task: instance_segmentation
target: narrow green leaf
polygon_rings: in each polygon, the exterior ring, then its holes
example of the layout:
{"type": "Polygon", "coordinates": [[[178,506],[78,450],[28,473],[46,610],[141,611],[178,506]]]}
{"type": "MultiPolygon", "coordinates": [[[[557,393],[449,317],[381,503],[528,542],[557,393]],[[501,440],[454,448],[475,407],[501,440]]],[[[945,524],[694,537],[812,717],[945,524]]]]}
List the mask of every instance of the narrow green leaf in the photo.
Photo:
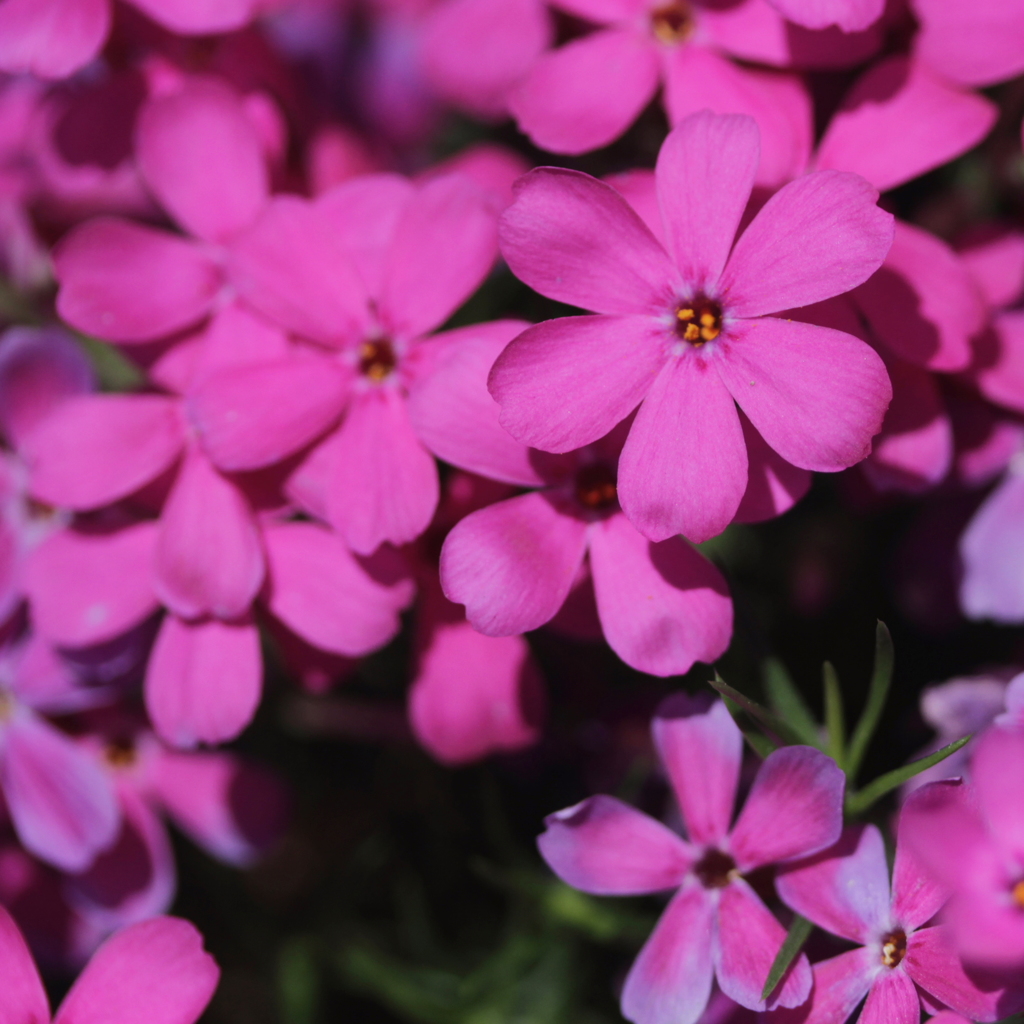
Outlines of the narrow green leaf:
{"type": "Polygon", "coordinates": [[[723,695],[723,701],[751,749],[763,760],[779,747],[767,736],[760,732],[755,731],[747,727],[746,722],[750,718],[736,702],[723,695]]]}
{"type": "Polygon", "coordinates": [[[874,666],[864,709],[851,738],[846,757],[846,768],[848,777],[852,782],[857,775],[867,749],[878,725],[888,697],[892,679],[894,663],[894,651],[891,636],[885,624],[879,621],[876,628],[876,637],[874,666]]]}
{"type": "Polygon", "coordinates": [[[928,756],[880,776],[859,791],[848,795],[846,799],[846,813],[850,816],[857,816],[863,813],[885,794],[898,787],[911,778],[930,767],[939,763],[964,746],[973,737],[969,735],[959,739],[928,756]]]}
{"type": "Polygon", "coordinates": [[[772,964],[761,995],[761,1000],[767,1000],[779,983],[792,962],[797,956],[813,929],[813,923],[800,915],[795,915],[791,924],[784,942],[772,964]]]}
{"type": "Polygon", "coordinates": [[[784,665],[777,658],[767,658],[762,664],[762,673],[763,683],[772,710],[800,736],[801,742],[819,748],[823,746],[818,725],[784,665]]]}
{"type": "Polygon", "coordinates": [[[796,732],[785,722],[766,708],[726,683],[716,672],[714,679],[709,681],[711,686],[723,696],[730,699],[751,717],[777,746],[802,742],[796,732]]]}
{"type": "Polygon", "coordinates": [[[823,665],[823,678],[825,721],[828,739],[827,752],[845,771],[845,722],[841,690],[837,673],[833,665],[826,661],[823,665]]]}

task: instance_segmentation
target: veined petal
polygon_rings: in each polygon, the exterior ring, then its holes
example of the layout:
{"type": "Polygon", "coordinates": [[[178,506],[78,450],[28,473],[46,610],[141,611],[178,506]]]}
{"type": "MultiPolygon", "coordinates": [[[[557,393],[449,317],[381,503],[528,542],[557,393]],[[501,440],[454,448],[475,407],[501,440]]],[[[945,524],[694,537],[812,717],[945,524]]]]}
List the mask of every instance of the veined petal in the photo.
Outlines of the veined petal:
{"type": "Polygon", "coordinates": [[[836,24],[845,32],[852,32],[864,29],[879,19],[885,7],[885,0],[772,0],[772,4],[787,20],[814,30],[822,29],[836,24]]]}
{"type": "MultiPolygon", "coordinates": [[[[900,833],[898,829],[892,883],[892,904],[894,917],[908,929],[917,929],[932,919],[943,906],[949,895],[949,889],[937,879],[926,868],[913,844],[900,841],[900,833]]],[[[904,802],[900,817],[901,823],[904,813],[912,814],[919,805],[927,811],[928,803],[934,798],[937,790],[950,790],[952,783],[938,782],[923,787],[910,794],[904,802]]]]}
{"type": "Polygon", "coordinates": [[[859,1024],[919,1024],[921,1015],[920,999],[913,982],[905,971],[897,969],[880,972],[872,982],[865,1005],[859,1020],[859,1024]]]}
{"type": "Polygon", "coordinates": [[[695,860],[694,851],[677,835],[653,818],[610,796],[597,795],[577,805],[548,816],[545,820],[546,830],[538,839],[538,846],[549,867],[564,881],[575,888],[599,895],[627,895],[657,892],[680,887],[695,860]]]}
{"type": "Polygon", "coordinates": [[[749,317],[807,305],[841,294],[864,282],[880,267],[892,244],[894,217],[877,206],[878,192],[859,175],[836,171],[819,171],[797,178],[772,196],[737,241],[719,283],[718,294],[732,316],[749,317]]]}
{"type": "Polygon", "coordinates": [[[771,1020],[780,1024],[836,1024],[847,1021],[869,990],[877,968],[874,951],[861,947],[815,964],[812,969],[814,982],[808,1004],[792,1009],[778,1009],[772,1015],[771,1020]]]}

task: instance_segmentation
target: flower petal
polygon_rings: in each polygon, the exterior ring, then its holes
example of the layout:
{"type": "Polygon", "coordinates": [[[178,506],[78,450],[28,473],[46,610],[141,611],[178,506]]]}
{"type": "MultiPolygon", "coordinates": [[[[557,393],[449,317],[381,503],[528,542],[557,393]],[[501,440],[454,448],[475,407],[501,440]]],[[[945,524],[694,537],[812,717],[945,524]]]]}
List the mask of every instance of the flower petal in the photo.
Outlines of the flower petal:
{"type": "Polygon", "coordinates": [[[1024,553],[1019,544],[1020,524],[1024,515],[1024,477],[1011,472],[985,500],[971,520],[960,539],[959,550],[963,566],[963,574],[960,586],[960,603],[966,615],[974,619],[990,618],[998,622],[1024,622],[1024,553]]]}
{"type": "Polygon", "coordinates": [[[614,188],[578,171],[554,168],[538,168],[521,177],[514,188],[514,203],[503,212],[499,227],[501,251],[513,273],[533,289],[550,298],[599,313],[626,315],[640,313],[662,315],[670,308],[677,291],[678,274],[670,258],[640,218],[614,188]]]}
{"type": "Polygon", "coordinates": [[[813,987],[808,1003],[794,1009],[779,1009],[772,1013],[772,1024],[836,1024],[847,1021],[869,990],[873,976],[877,973],[876,955],[872,950],[860,947],[815,964],[812,970],[814,980],[813,987]]]}
{"type": "Polygon", "coordinates": [[[744,114],[715,114],[707,109],[685,118],[667,137],[660,150],[656,168],[657,192],[669,246],[687,288],[692,292],[713,293],[721,275],[754,183],[760,155],[760,135],[756,120],[744,114]]]}
{"type": "Polygon", "coordinates": [[[859,1024],[919,1024],[921,1016],[920,998],[910,977],[903,970],[887,970],[877,975],[872,983],[864,1008],[859,1019],[859,1024]]]}
{"type": "Polygon", "coordinates": [[[297,522],[265,525],[264,534],[268,571],[264,598],[269,611],[305,640],[323,650],[351,657],[363,656],[387,643],[400,629],[399,612],[412,600],[411,585],[404,579],[389,583],[375,578],[349,551],[335,534],[316,524],[297,522]]]}
{"type": "Polygon", "coordinates": [[[54,1024],[135,1024],[142,1019],[150,1024],[195,1024],[211,998],[219,979],[219,971],[212,957],[202,950],[202,937],[190,922],[170,917],[160,917],[134,925],[118,933],[101,946],[71,989],[54,1018],[54,1024]]]}
{"type": "Polygon", "coordinates": [[[713,364],[725,386],[766,442],[787,461],[804,469],[833,472],[857,463],[870,453],[871,439],[880,429],[893,392],[882,359],[866,343],[846,333],[799,322],[763,318],[729,325],[729,336],[713,364]]]}
{"type": "Polygon", "coordinates": [[[490,392],[501,408],[499,424],[520,442],[545,451],[564,453],[597,441],[631,413],[645,397],[665,363],[665,327],[652,317],[577,316],[546,321],[529,328],[512,341],[495,361],[488,380],[490,392]]]}
{"type": "Polygon", "coordinates": [[[656,50],[650,39],[630,28],[611,28],[597,31],[541,55],[508,97],[508,106],[520,129],[540,148],[556,153],[579,154],[603,147],[618,138],[636,118],[652,98],[658,85],[659,69],[656,50]]]}
{"type": "Polygon", "coordinates": [[[684,694],[675,694],[660,705],[652,721],[652,734],[659,756],[669,775],[689,836],[694,843],[715,846],[720,844],[728,833],[736,798],[743,747],[742,735],[722,701],[713,701],[705,694],[694,699],[684,694]]]}
{"type": "Polygon", "coordinates": [[[19,1024],[23,1021],[44,1023],[51,1019],[47,997],[31,954],[23,936],[6,908],[0,905],[0,958],[5,966],[5,989],[3,1015],[0,1019],[5,1024],[19,1024]]]}
{"type": "Polygon", "coordinates": [[[12,74],[30,73],[43,78],[65,78],[86,65],[99,53],[109,33],[111,20],[111,6],[109,0],[7,0],[0,8],[0,70],[12,74]]]}
{"type": "Polygon", "coordinates": [[[845,32],[852,32],[864,29],[879,19],[885,7],[884,0],[771,0],[772,4],[787,20],[811,29],[822,29],[836,24],[845,32]]]}
{"type": "MultiPolygon", "coordinates": [[[[908,929],[916,929],[925,924],[939,912],[949,895],[949,889],[926,870],[913,844],[902,842],[898,831],[892,882],[893,900],[893,915],[908,929]]],[[[935,787],[949,787],[948,783],[939,782],[917,790],[910,794],[904,802],[901,814],[914,813],[915,807],[922,806],[926,810],[929,802],[934,798],[935,787]]]]}
{"type": "Polygon", "coordinates": [[[1013,783],[1024,770],[1024,734],[999,728],[989,730],[979,739],[971,760],[971,773],[975,800],[991,831],[1003,848],[1014,851],[1019,856],[1024,853],[1024,823],[1019,812],[1019,787],[1013,783]]]}
{"type": "Polygon", "coordinates": [[[178,747],[192,747],[200,743],[216,744],[235,738],[251,721],[260,700],[262,685],[262,663],[258,630],[250,621],[227,623],[216,620],[186,621],[168,614],[160,628],[147,667],[144,688],[146,708],[155,731],[165,742],[178,747]]]}
{"type": "Polygon", "coordinates": [[[768,756],[759,770],[730,838],[730,850],[741,871],[818,852],[836,843],[841,835],[845,776],[833,760],[815,749],[803,746],[789,746],[777,750],[768,756]]]}
{"type": "Polygon", "coordinates": [[[746,417],[741,414],[740,419],[748,457],[748,475],[747,486],[735,517],[735,521],[745,523],[760,522],[783,514],[805,496],[811,486],[811,474],[807,471],[794,466],[782,458],[768,445],[746,417]]]}
{"type": "Polygon", "coordinates": [[[60,286],[55,305],[60,316],[75,328],[110,341],[125,343],[150,341],[193,326],[209,312],[224,283],[221,269],[196,244],[164,231],[110,217],[97,217],[74,228],[61,242],[54,254],[55,273],[60,286]]]}
{"type": "Polygon", "coordinates": [[[3,755],[0,764],[0,783],[11,819],[20,841],[29,852],[64,871],[78,872],[88,867],[99,852],[113,843],[117,837],[120,815],[113,788],[107,776],[91,757],[70,738],[42,719],[29,712],[22,714],[5,729],[3,755]]]}
{"type": "Polygon", "coordinates": [[[802,176],[782,188],[769,199],[737,241],[719,283],[718,292],[731,315],[749,317],[808,305],[845,292],[867,280],[881,265],[892,243],[894,217],[877,206],[878,192],[860,176],[838,171],[820,171],[802,176]]]}
{"type": "Polygon", "coordinates": [[[689,884],[673,897],[631,968],[624,985],[621,998],[622,1015],[635,1024],[695,1024],[710,999],[713,974],[712,953],[714,922],[712,902],[704,889],[696,884],[689,884]]]}
{"type": "Polygon", "coordinates": [[[267,201],[269,190],[267,170],[259,137],[242,103],[241,97],[216,78],[196,78],[187,81],[179,91],[150,99],[141,109],[136,129],[136,158],[142,175],[160,203],[184,229],[202,239],[222,243],[254,221],[267,201]]]}
{"type": "Polygon", "coordinates": [[[694,852],[682,839],[659,822],[613,797],[598,795],[545,818],[546,831],[538,838],[538,848],[550,868],[564,881],[575,888],[599,895],[631,895],[663,891],[680,887],[695,860],[694,852]]]}
{"type": "Polygon", "coordinates": [[[976,364],[970,372],[979,389],[985,397],[998,404],[1018,412],[1024,411],[1024,311],[1012,310],[993,317],[990,330],[982,337],[976,364]]]}
{"type": "Polygon", "coordinates": [[[725,580],[713,565],[681,538],[674,537],[656,544],[645,539],[622,514],[616,514],[592,525],[589,530],[590,562],[598,610],[604,634],[611,648],[629,665],[650,675],[665,676],[685,674],[696,661],[710,663],[724,653],[732,634],[732,605],[725,580]]]}
{"type": "Polygon", "coordinates": [[[717,535],[732,521],[746,488],[748,464],[741,426],[734,401],[710,361],[689,349],[667,364],[652,385],[631,427],[620,459],[618,485],[622,509],[637,529],[651,540],[660,541],[680,533],[696,543],[717,535]]]}
{"type": "Polygon", "coordinates": [[[586,546],[586,523],[561,511],[544,492],[519,496],[479,510],[462,519],[449,533],[441,552],[440,573],[445,595],[452,601],[466,606],[466,617],[478,631],[491,636],[504,636],[527,632],[548,622],[565,602],[582,562],[586,546]]]}
{"type": "Polygon", "coordinates": [[[205,35],[231,31],[240,28],[252,17],[254,5],[253,0],[131,0],[131,3],[159,24],[179,35],[205,35]]]}

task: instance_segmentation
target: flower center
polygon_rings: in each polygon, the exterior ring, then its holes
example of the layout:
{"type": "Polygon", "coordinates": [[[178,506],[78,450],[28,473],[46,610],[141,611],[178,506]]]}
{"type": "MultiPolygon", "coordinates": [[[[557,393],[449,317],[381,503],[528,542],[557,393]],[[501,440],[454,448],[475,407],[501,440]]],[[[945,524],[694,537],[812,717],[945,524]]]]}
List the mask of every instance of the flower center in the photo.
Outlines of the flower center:
{"type": "Polygon", "coordinates": [[[698,879],[705,888],[712,889],[723,888],[740,876],[733,858],[719,850],[711,849],[706,852],[694,869],[698,879]]]}
{"type": "Polygon", "coordinates": [[[679,44],[687,39],[693,32],[694,23],[690,6],[685,0],[670,0],[670,2],[662,4],[651,11],[651,24],[653,33],[660,42],[669,45],[679,44]]]}
{"type": "Polygon", "coordinates": [[[1024,909],[1024,879],[1020,879],[1013,887],[1011,891],[1011,896],[1018,907],[1024,909]]]}
{"type": "Polygon", "coordinates": [[[7,722],[13,717],[15,706],[14,697],[0,687],[0,724],[7,722]]]}
{"type": "Polygon", "coordinates": [[[132,740],[128,739],[111,740],[105,748],[103,756],[110,767],[117,769],[123,769],[128,768],[135,764],[138,758],[137,750],[132,740]]]}
{"type": "Polygon", "coordinates": [[[603,463],[597,462],[582,467],[577,473],[575,480],[575,491],[577,499],[585,508],[596,511],[606,509],[617,502],[617,490],[615,477],[611,469],[603,463]]]}
{"type": "Polygon", "coordinates": [[[718,337],[722,329],[722,311],[717,302],[701,297],[688,302],[680,304],[675,313],[676,320],[675,329],[679,338],[697,347],[718,337]]]}
{"type": "Polygon", "coordinates": [[[373,381],[380,382],[390,375],[397,365],[397,359],[391,342],[386,339],[380,339],[373,341],[366,341],[360,346],[358,367],[361,374],[373,381]]]}
{"type": "Polygon", "coordinates": [[[881,960],[884,966],[894,968],[900,964],[904,958],[907,950],[907,938],[904,930],[894,930],[883,939],[881,960]]]}

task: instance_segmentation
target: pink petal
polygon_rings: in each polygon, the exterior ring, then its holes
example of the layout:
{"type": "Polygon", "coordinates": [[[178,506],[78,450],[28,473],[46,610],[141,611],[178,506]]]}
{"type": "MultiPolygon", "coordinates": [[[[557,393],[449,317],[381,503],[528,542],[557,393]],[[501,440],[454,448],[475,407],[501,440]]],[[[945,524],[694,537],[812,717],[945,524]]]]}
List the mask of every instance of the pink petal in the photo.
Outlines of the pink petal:
{"type": "Polygon", "coordinates": [[[382,320],[396,334],[409,338],[417,337],[439,326],[475,291],[493,266],[497,255],[497,226],[494,212],[484,192],[466,176],[454,174],[432,180],[418,189],[414,198],[406,205],[396,226],[394,238],[385,261],[379,307],[382,320]]]}
{"type": "Polygon", "coordinates": [[[77,980],[56,1014],[53,1024],[134,1024],[142,1018],[149,1024],[194,1024],[210,1000],[219,980],[219,971],[212,957],[202,950],[202,937],[190,922],[170,917],[160,917],[134,925],[118,933],[101,946],[77,980]]]}
{"type": "Polygon", "coordinates": [[[603,147],[618,138],[636,118],[653,97],[658,84],[659,72],[657,50],[647,35],[628,28],[612,28],[597,31],[544,54],[535,61],[525,77],[509,94],[508,106],[519,127],[539,148],[558,153],[578,154],[603,147]]]}
{"type": "Polygon", "coordinates": [[[882,268],[852,295],[867,319],[875,336],[893,353],[903,359],[932,370],[951,371],[963,369],[971,359],[970,338],[983,326],[986,312],[980,293],[966,267],[947,244],[922,229],[897,221],[893,244],[882,268]]]}
{"type": "Polygon", "coordinates": [[[858,173],[881,191],[891,189],[953,159],[977,144],[990,130],[998,113],[994,105],[982,96],[952,86],[919,60],[895,55],[873,65],[856,82],[833,117],[818,148],[815,164],[818,169],[833,169],[858,173]],[[887,140],[883,147],[875,144],[881,137],[887,140]]]}
{"type": "Polygon", "coordinates": [[[0,960],[5,964],[4,1003],[0,1018],[1,1024],[20,1024],[24,1021],[46,1024],[51,1018],[47,997],[31,954],[23,936],[7,910],[0,904],[0,960]]]}
{"type": "Polygon", "coordinates": [[[713,975],[712,950],[714,927],[713,905],[706,891],[692,882],[673,897],[631,968],[622,990],[621,1009],[624,1016],[635,1024],[694,1024],[703,1012],[709,1000],[713,975]]]}
{"type": "Polygon", "coordinates": [[[270,361],[242,366],[231,366],[212,373],[191,389],[186,401],[187,414],[199,435],[203,449],[217,466],[227,471],[250,470],[275,464],[314,440],[338,419],[347,401],[352,377],[337,361],[312,354],[295,354],[270,361]]]}
{"type": "Polygon", "coordinates": [[[490,392],[501,408],[499,422],[517,441],[542,450],[563,453],[577,449],[600,439],[635,409],[647,394],[666,361],[666,328],[651,316],[578,316],[546,321],[527,329],[510,343],[494,363],[488,382],[490,392]]]}
{"type": "Polygon", "coordinates": [[[652,169],[635,169],[607,176],[601,180],[618,191],[662,246],[667,249],[667,243],[664,232],[664,225],[658,201],[656,175],[652,169]]]}
{"type": "Polygon", "coordinates": [[[682,839],[659,822],[611,796],[598,795],[547,817],[545,821],[546,830],[538,839],[538,848],[550,868],[564,881],[575,888],[599,895],[625,895],[649,893],[673,889],[681,885],[695,860],[694,853],[682,839]]]}
{"type": "Polygon", "coordinates": [[[34,628],[43,637],[59,646],[78,647],[91,646],[117,637],[140,623],[157,610],[159,603],[153,590],[152,569],[157,532],[156,523],[144,522],[107,532],[66,529],[51,536],[32,553],[26,565],[25,587],[31,608],[34,628]]]}
{"type": "Polygon", "coordinates": [[[659,756],[668,773],[690,838],[695,843],[714,846],[720,845],[728,833],[736,798],[743,747],[742,735],[722,701],[712,701],[706,694],[695,698],[679,693],[663,702],[652,721],[652,733],[659,756]]]}
{"type": "Polygon", "coordinates": [[[811,747],[791,746],[782,748],[769,755],[759,770],[730,838],[730,850],[741,871],[775,862],[813,854],[836,843],[841,835],[845,776],[832,759],[811,747]]]}
{"type": "Polygon", "coordinates": [[[1017,4],[1003,0],[982,0],[968,7],[945,0],[914,0],[912,7],[919,20],[919,29],[914,41],[916,53],[927,63],[946,77],[960,83],[977,86],[989,85],[1017,75],[1024,69],[1024,11],[1017,4]]]}
{"type": "MultiPolygon", "coordinates": [[[[883,932],[889,923],[890,885],[884,845],[880,831],[873,825],[847,828],[838,844],[810,858],[781,867],[776,874],[776,887],[781,900],[793,910],[833,934],[862,945],[870,944],[883,932]]],[[[907,928],[912,926],[897,913],[897,920],[907,928]]]]}
{"type": "Polygon", "coordinates": [[[466,617],[476,629],[489,636],[507,636],[530,631],[550,620],[564,603],[583,560],[586,544],[586,523],[561,511],[544,492],[519,496],[476,511],[459,522],[449,534],[441,551],[440,569],[442,585],[449,600],[466,606],[466,617]]]}
{"type": "Polygon", "coordinates": [[[430,351],[429,363],[411,385],[407,406],[410,420],[417,435],[433,454],[452,465],[494,479],[523,486],[540,486],[545,482],[530,459],[530,449],[514,439],[499,423],[499,407],[487,389],[488,374],[496,359],[511,340],[530,325],[521,321],[505,320],[471,326],[436,336],[417,349],[417,353],[430,351]]]}
{"type": "Polygon", "coordinates": [[[746,882],[742,879],[732,882],[722,889],[719,902],[715,970],[718,983],[724,993],[742,1006],[755,1010],[763,1010],[777,1006],[794,1007],[804,1004],[811,992],[812,974],[806,955],[802,953],[796,958],[767,1002],[761,999],[761,994],[771,966],[786,936],[786,932],[746,882]]]}
{"type": "Polygon", "coordinates": [[[503,213],[500,222],[501,252],[514,274],[546,297],[600,313],[663,315],[672,304],[677,291],[678,274],[667,253],[619,193],[609,186],[577,171],[539,167],[516,182],[514,203],[503,213]]]}
{"type": "Polygon", "coordinates": [[[822,29],[836,24],[845,32],[852,32],[864,29],[879,19],[885,7],[885,0],[771,0],[772,4],[787,20],[811,29],[822,29]]]}
{"type": "Polygon", "coordinates": [[[994,308],[1013,306],[1024,290],[1024,234],[1008,229],[998,229],[989,237],[984,237],[959,250],[959,254],[981,291],[988,306],[994,308]]]}
{"type": "Polygon", "coordinates": [[[550,15],[540,0],[511,0],[497,4],[490,0],[454,0],[437,6],[427,17],[423,30],[422,55],[424,73],[433,88],[446,100],[481,117],[499,117],[505,113],[508,93],[551,42],[553,31],[550,15]]]}
{"type": "Polygon", "coordinates": [[[268,580],[265,598],[268,609],[298,635],[317,647],[336,654],[354,657],[365,655],[387,643],[400,629],[399,613],[412,597],[410,584],[404,579],[391,582],[375,578],[352,555],[336,535],[317,524],[297,523],[267,525],[264,530],[268,569],[268,580]]]}
{"type": "Polygon", "coordinates": [[[207,241],[225,241],[254,221],[267,201],[269,189],[266,166],[259,139],[238,95],[214,78],[194,78],[176,92],[149,100],[142,108],[136,130],[136,156],[140,171],[159,202],[184,229],[207,241]]]}
{"type": "MultiPolygon", "coordinates": [[[[181,393],[189,392],[213,373],[228,368],[238,368],[283,358],[295,350],[284,331],[257,314],[237,298],[220,307],[195,339],[196,349],[192,358],[190,372],[181,378],[181,385],[171,389],[181,393]]],[[[167,360],[186,345],[182,343],[173,347],[156,365],[167,360]]]]}
{"type": "Polygon", "coordinates": [[[736,522],[753,523],[776,517],[783,514],[804,497],[811,485],[811,474],[787,462],[771,449],[745,416],[741,414],[740,419],[748,457],[748,475],[747,486],[735,516],[736,522]]]}
{"type": "Polygon", "coordinates": [[[229,31],[240,28],[251,18],[255,4],[252,0],[130,0],[131,3],[161,25],[180,35],[204,35],[229,31]]]}
{"type": "Polygon", "coordinates": [[[773,1024],[835,1024],[847,1021],[870,988],[872,979],[877,972],[877,955],[873,950],[859,947],[813,965],[814,985],[808,1003],[795,1009],[775,1011],[770,1018],[773,1024]]]}
{"type": "Polygon", "coordinates": [[[0,765],[0,783],[10,817],[20,841],[29,852],[64,871],[77,872],[87,868],[99,852],[113,843],[117,835],[120,815],[113,789],[106,775],[89,754],[47,722],[28,712],[24,712],[7,726],[3,740],[4,748],[0,765]]]}
{"type": "Polygon", "coordinates": [[[660,541],[680,533],[697,543],[720,533],[734,517],[747,484],[747,456],[735,403],[710,362],[694,349],[688,349],[665,366],[650,389],[632,425],[620,459],[618,484],[621,507],[635,527],[651,540],[660,541]]]}
{"type": "MultiPolygon", "coordinates": [[[[812,115],[810,97],[801,80],[795,76],[744,68],[701,46],[679,46],[666,57],[666,78],[664,98],[671,124],[678,126],[688,116],[705,109],[720,114],[743,114],[755,118],[760,136],[760,160],[756,162],[755,182],[769,188],[778,188],[805,170],[810,157],[812,141],[812,115]]],[[[729,251],[738,221],[726,233],[728,238],[718,243],[729,251]]],[[[733,171],[734,179],[745,180],[745,173],[733,171]]]]}
{"type": "Polygon", "coordinates": [[[178,400],[156,395],[84,395],[69,399],[51,414],[25,440],[23,452],[30,469],[30,492],[38,499],[49,504],[86,510],[97,508],[131,494],[166,471],[179,456],[185,438],[178,400]]]}
{"type": "Polygon", "coordinates": [[[858,1024],[920,1024],[921,1012],[920,1000],[914,985],[908,974],[901,970],[895,969],[879,973],[873,981],[858,1024]]]}
{"type": "Polygon", "coordinates": [[[882,263],[892,243],[894,218],[876,205],[878,193],[868,182],[856,175],[837,171],[819,171],[798,178],[773,195],[738,239],[717,289],[732,316],[748,317],[804,306],[843,293],[864,282],[882,263]]]}
{"type": "Polygon", "coordinates": [[[649,0],[553,0],[552,6],[592,23],[599,25],[609,25],[632,20],[639,16],[646,15],[649,7],[649,0]]]}
{"type": "Polygon", "coordinates": [[[109,0],[7,0],[0,8],[0,70],[12,74],[30,73],[43,78],[65,78],[86,65],[98,54],[109,33],[111,20],[111,6],[109,0]]]}
{"type": "Polygon", "coordinates": [[[95,376],[90,362],[83,350],[65,331],[55,328],[45,329],[13,326],[0,336],[0,429],[14,448],[19,448],[30,431],[66,399],[95,390],[95,376]]]}
{"type": "Polygon", "coordinates": [[[220,474],[200,450],[193,448],[187,454],[162,512],[160,534],[157,542],[154,586],[163,603],[178,616],[189,618],[206,615],[229,619],[245,614],[263,583],[264,568],[259,533],[252,508],[235,482],[220,474]]]}
{"type": "Polygon", "coordinates": [[[727,585],[718,570],[681,538],[673,537],[656,545],[641,535],[623,515],[617,514],[592,525],[589,532],[590,562],[598,610],[605,637],[612,648],[626,663],[642,672],[663,677],[685,674],[696,661],[711,663],[726,651],[732,634],[732,606],[727,585]]]}
{"type": "Polygon", "coordinates": [[[729,325],[727,342],[721,345],[714,366],[729,392],[768,444],[787,461],[804,469],[833,472],[857,463],[871,451],[871,438],[879,431],[893,392],[882,359],[865,343],[846,333],[795,321],[763,318],[729,325]]]}
{"type": "Polygon", "coordinates": [[[189,622],[168,614],[160,628],[147,666],[144,689],[147,712],[157,734],[169,744],[179,747],[192,747],[199,743],[216,744],[235,738],[252,719],[260,700],[262,685],[262,663],[258,631],[251,622],[227,623],[214,620],[189,622]]]}
{"type": "Polygon", "coordinates": [[[992,401],[1018,412],[1024,411],[1024,311],[1012,310],[995,317],[983,340],[983,349],[971,374],[982,394],[992,401]]]}
{"type": "Polygon", "coordinates": [[[229,753],[180,753],[163,749],[154,763],[152,781],[154,793],[176,825],[199,845],[223,862],[240,867],[250,866],[281,836],[288,808],[288,794],[276,776],[229,753]]]}
{"type": "Polygon", "coordinates": [[[719,115],[705,109],[688,117],[668,135],[659,154],[656,170],[657,192],[669,245],[686,287],[691,292],[713,293],[726,262],[738,226],[752,189],[758,165],[760,148],[758,126],[753,118],[738,114],[719,115]]]}
{"type": "Polygon", "coordinates": [[[989,730],[979,739],[971,760],[971,773],[975,799],[993,834],[1004,848],[1024,854],[1024,821],[1019,813],[1019,787],[1015,784],[1024,768],[1024,733],[995,728],[989,730]]]}
{"type": "Polygon", "coordinates": [[[76,329],[108,340],[125,343],[149,341],[177,332],[200,321],[210,310],[223,285],[222,270],[197,245],[161,230],[109,217],[99,217],[78,226],[65,236],[54,254],[54,270],[60,286],[56,301],[58,314],[76,329]]]}
{"type": "Polygon", "coordinates": [[[328,499],[328,519],[351,549],[361,554],[370,554],[383,543],[404,544],[418,537],[429,525],[439,498],[439,482],[434,459],[421,444],[410,422],[404,399],[396,389],[384,385],[354,397],[338,435],[328,499]]]}
{"type": "Polygon", "coordinates": [[[229,259],[229,275],[240,293],[251,305],[277,323],[304,336],[333,346],[364,336],[369,325],[366,290],[348,253],[314,204],[288,195],[273,199],[257,222],[233,241],[229,259]]]}

